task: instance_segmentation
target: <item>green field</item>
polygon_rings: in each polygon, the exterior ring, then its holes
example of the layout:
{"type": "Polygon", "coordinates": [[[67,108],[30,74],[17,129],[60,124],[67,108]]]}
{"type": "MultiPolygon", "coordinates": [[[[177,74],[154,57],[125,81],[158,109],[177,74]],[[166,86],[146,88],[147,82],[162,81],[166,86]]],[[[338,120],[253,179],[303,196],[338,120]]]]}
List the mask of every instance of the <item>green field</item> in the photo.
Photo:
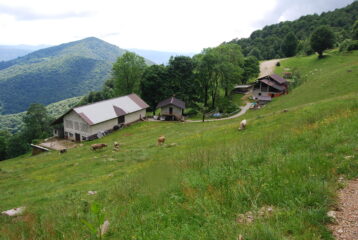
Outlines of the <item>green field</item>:
{"type": "Polygon", "coordinates": [[[325,225],[331,221],[325,213],[336,204],[336,190],[343,185],[336,180],[341,176],[348,178],[358,177],[358,140],[357,136],[358,122],[358,53],[340,54],[334,52],[320,61],[314,56],[293,58],[282,62],[278,72],[282,72],[284,68],[296,68],[302,76],[306,76],[305,81],[286,96],[275,99],[271,104],[260,110],[254,110],[238,119],[214,122],[196,123],[143,122],[119,131],[102,139],[87,143],[64,154],[55,152],[34,156],[28,155],[0,162],[0,211],[21,206],[28,206],[25,215],[14,219],[0,215],[0,239],[96,239],[96,235],[90,232],[82,220],[95,224],[95,217],[89,207],[97,203],[101,206],[100,211],[111,224],[109,230],[103,239],[154,239],[237,239],[240,234],[247,240],[292,239],[334,239],[325,225]],[[110,146],[94,153],[89,146],[94,143],[106,143],[110,146]],[[244,131],[237,131],[242,118],[248,119],[248,128],[244,131]],[[165,146],[156,146],[156,139],[161,135],[167,136],[165,146]],[[113,144],[116,140],[122,145],[119,152],[113,151],[113,144]],[[86,195],[89,190],[98,191],[97,195],[86,195]]]}

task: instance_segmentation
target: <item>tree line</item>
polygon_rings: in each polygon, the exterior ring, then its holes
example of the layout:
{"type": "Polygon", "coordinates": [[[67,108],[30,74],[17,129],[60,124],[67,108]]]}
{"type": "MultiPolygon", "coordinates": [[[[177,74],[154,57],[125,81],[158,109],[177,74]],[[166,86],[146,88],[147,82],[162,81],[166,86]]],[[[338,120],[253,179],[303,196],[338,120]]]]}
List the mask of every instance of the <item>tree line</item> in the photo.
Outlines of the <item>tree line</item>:
{"type": "Polygon", "coordinates": [[[31,104],[26,113],[23,117],[23,128],[18,132],[13,135],[6,131],[0,131],[0,161],[3,160],[21,155],[29,151],[30,147],[29,143],[36,143],[36,140],[43,139],[51,136],[51,130],[50,123],[52,120],[47,111],[45,105],[35,103],[31,104]]]}
{"type": "Polygon", "coordinates": [[[114,63],[112,71],[112,78],[106,81],[102,90],[90,93],[82,100],[80,104],[85,104],[132,93],[137,93],[149,104],[150,110],[154,113],[156,106],[160,101],[174,95],[186,102],[187,106],[194,112],[200,112],[204,106],[207,111],[212,110],[226,111],[230,106],[230,93],[234,85],[238,84],[245,83],[251,78],[255,78],[259,73],[259,63],[255,56],[246,57],[242,54],[240,46],[236,44],[223,44],[214,48],[206,48],[199,54],[192,57],[184,56],[176,56],[170,58],[168,65],[154,65],[148,66],[144,63],[144,59],[132,52],[128,52],[123,55],[114,63]],[[226,103],[220,105],[223,100],[226,103]]]}
{"type": "Polygon", "coordinates": [[[358,2],[356,1],[346,7],[329,12],[325,12],[319,15],[317,14],[303,16],[297,20],[281,22],[277,24],[266,26],[261,30],[254,31],[249,38],[233,39],[228,43],[235,43],[241,46],[244,56],[254,56],[260,60],[288,57],[296,55],[310,55],[316,51],[311,47],[311,37],[314,31],[321,26],[325,26],[331,30],[334,34],[335,38],[334,46],[336,47],[349,44],[352,51],[356,43],[349,41],[354,39],[354,33],[352,33],[352,26],[357,19],[358,13],[358,2]]]}

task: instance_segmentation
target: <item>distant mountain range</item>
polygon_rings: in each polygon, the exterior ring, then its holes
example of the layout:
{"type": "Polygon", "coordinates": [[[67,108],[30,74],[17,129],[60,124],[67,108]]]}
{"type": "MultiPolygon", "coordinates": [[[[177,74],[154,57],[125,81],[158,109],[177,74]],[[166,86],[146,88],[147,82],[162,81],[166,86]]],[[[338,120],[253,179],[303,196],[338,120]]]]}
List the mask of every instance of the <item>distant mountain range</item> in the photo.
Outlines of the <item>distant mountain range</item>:
{"type": "MultiPolygon", "coordinates": [[[[85,39],[39,50],[18,58],[4,62],[0,62],[0,113],[5,114],[16,113],[26,110],[30,104],[35,102],[47,105],[64,99],[86,94],[91,91],[100,89],[103,85],[104,81],[110,77],[113,62],[127,50],[125,50],[94,37],[90,37],[85,39]]],[[[153,62],[146,60],[147,64],[153,64],[153,62]]]]}
{"type": "Polygon", "coordinates": [[[157,64],[166,64],[168,63],[171,56],[187,56],[191,57],[195,55],[197,53],[186,53],[172,52],[156,51],[152,50],[134,49],[129,49],[129,51],[131,51],[145,58],[149,59],[157,64]]]}
{"type": "Polygon", "coordinates": [[[7,45],[0,45],[0,61],[8,61],[14,59],[18,57],[21,57],[34,51],[44,48],[48,47],[50,46],[44,45],[33,46],[31,45],[11,45],[13,46],[7,45]]]}

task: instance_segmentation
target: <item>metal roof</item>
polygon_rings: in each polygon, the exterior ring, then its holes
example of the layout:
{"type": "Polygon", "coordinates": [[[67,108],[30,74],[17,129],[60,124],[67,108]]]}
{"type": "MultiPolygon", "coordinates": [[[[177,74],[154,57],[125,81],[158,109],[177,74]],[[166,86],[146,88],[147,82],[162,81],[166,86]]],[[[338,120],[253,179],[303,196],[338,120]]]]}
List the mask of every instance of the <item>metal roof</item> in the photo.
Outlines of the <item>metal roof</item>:
{"type": "Polygon", "coordinates": [[[182,109],[185,109],[185,102],[184,102],[181,100],[174,97],[170,97],[170,98],[164,100],[160,102],[157,106],[157,108],[162,108],[160,107],[166,106],[171,104],[178,107],[182,109]]]}
{"type": "Polygon", "coordinates": [[[243,88],[243,89],[252,87],[252,85],[235,85],[234,88],[236,89],[237,88],[241,88],[239,89],[243,88]]]}
{"type": "Polygon", "coordinates": [[[276,74],[270,74],[272,75],[268,75],[260,78],[257,80],[268,79],[273,80],[278,83],[280,84],[284,84],[287,83],[287,80],[280,76],[276,74]]]}
{"type": "Polygon", "coordinates": [[[281,86],[272,81],[271,81],[267,79],[263,79],[260,81],[274,88],[280,90],[278,91],[282,91],[286,89],[285,88],[284,86],[281,86]]]}
{"type": "Polygon", "coordinates": [[[124,96],[110,99],[78,107],[72,109],[67,112],[59,118],[52,123],[54,124],[59,123],[60,119],[62,121],[63,117],[72,111],[76,112],[88,125],[93,125],[125,115],[145,109],[149,107],[142,99],[135,94],[131,94],[124,96]]]}

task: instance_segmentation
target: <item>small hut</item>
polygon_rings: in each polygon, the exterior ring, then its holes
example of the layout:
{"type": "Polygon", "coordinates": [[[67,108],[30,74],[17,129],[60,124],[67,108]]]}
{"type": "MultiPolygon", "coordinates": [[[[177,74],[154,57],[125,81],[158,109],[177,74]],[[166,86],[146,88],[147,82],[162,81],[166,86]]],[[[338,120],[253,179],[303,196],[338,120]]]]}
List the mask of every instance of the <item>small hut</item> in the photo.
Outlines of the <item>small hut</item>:
{"type": "Polygon", "coordinates": [[[180,121],[183,120],[183,114],[185,107],[185,102],[181,101],[183,100],[178,99],[173,96],[160,102],[157,106],[157,110],[159,107],[161,110],[161,116],[166,120],[176,120],[180,121]]]}
{"type": "Polygon", "coordinates": [[[254,99],[258,99],[259,96],[268,96],[272,98],[280,96],[288,93],[288,84],[287,80],[278,75],[274,74],[270,74],[272,75],[265,76],[260,78],[255,82],[253,90],[253,95],[254,99]]]}

